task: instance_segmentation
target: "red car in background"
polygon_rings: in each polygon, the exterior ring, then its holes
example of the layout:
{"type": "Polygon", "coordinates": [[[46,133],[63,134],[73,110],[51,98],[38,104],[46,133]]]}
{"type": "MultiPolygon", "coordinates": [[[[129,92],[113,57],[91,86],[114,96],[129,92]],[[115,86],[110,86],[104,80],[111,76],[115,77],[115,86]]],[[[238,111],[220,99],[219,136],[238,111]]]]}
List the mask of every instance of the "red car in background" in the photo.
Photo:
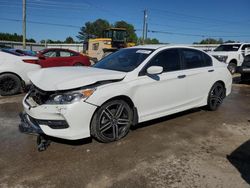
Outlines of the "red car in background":
{"type": "Polygon", "coordinates": [[[66,49],[50,48],[48,49],[47,49],[40,51],[37,55],[39,59],[39,64],[40,64],[42,68],[50,67],[65,66],[90,66],[91,64],[89,60],[88,56],[86,56],[74,51],[66,49]]]}

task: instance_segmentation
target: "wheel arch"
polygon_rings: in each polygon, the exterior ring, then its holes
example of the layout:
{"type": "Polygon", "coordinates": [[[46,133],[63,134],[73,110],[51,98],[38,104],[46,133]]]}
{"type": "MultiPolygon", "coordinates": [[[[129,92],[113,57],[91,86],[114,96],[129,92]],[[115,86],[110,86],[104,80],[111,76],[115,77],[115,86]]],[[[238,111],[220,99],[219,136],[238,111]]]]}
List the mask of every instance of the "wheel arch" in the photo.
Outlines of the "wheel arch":
{"type": "Polygon", "coordinates": [[[135,107],[134,103],[130,97],[125,95],[119,95],[112,97],[107,100],[105,100],[102,104],[97,107],[93,114],[91,118],[90,125],[89,124],[90,131],[91,133],[91,125],[94,117],[96,113],[100,108],[101,106],[110,101],[115,100],[122,100],[126,102],[130,106],[132,111],[133,111],[133,119],[132,126],[136,125],[139,122],[138,113],[136,106],[135,107]]]}
{"type": "Polygon", "coordinates": [[[0,75],[9,74],[10,74],[14,75],[18,77],[22,83],[23,85],[24,81],[21,77],[21,76],[16,73],[12,72],[7,71],[9,72],[4,72],[0,73],[0,75]]]}
{"type": "Polygon", "coordinates": [[[232,59],[228,62],[231,63],[237,64],[236,65],[237,67],[238,61],[236,59],[232,59]]]}

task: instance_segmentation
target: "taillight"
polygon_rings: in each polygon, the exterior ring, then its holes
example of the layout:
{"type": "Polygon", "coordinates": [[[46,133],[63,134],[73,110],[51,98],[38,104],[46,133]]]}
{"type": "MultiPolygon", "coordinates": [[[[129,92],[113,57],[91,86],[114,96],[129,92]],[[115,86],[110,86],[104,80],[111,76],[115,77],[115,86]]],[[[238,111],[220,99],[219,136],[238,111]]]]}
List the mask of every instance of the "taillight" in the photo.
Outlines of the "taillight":
{"type": "Polygon", "coordinates": [[[38,60],[37,60],[23,59],[25,60],[23,60],[25,63],[38,64],[38,60]]]}

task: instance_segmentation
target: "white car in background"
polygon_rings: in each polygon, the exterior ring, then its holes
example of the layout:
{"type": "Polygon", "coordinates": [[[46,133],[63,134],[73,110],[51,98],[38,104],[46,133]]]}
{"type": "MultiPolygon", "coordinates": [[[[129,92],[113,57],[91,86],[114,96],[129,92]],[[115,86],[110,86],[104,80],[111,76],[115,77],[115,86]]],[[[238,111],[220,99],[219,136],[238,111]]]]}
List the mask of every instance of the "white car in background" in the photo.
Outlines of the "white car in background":
{"type": "Polygon", "coordinates": [[[242,64],[245,56],[250,54],[250,43],[226,43],[219,46],[215,49],[212,51],[208,53],[213,56],[220,61],[225,63],[228,65],[228,69],[229,69],[231,73],[235,73],[237,69],[238,66],[239,68],[242,64]]]}
{"type": "Polygon", "coordinates": [[[31,83],[27,75],[28,72],[40,69],[40,65],[38,63],[38,59],[37,57],[27,56],[16,55],[9,52],[0,51],[0,95],[4,96],[8,95],[12,95],[17,93],[21,91],[23,87],[31,83]]]}
{"type": "Polygon", "coordinates": [[[33,85],[30,91],[23,100],[24,112],[20,114],[21,120],[19,127],[21,132],[32,133],[66,139],[73,140],[80,139],[92,136],[102,142],[111,142],[122,138],[129,132],[130,127],[139,123],[175,113],[189,109],[203,106],[207,106],[209,110],[216,110],[221,104],[225,96],[229,95],[231,91],[232,77],[225,64],[220,62],[203,51],[192,48],[180,46],[149,45],[122,49],[104,58],[92,67],[54,68],[46,69],[42,69],[29,75],[33,85]]]}

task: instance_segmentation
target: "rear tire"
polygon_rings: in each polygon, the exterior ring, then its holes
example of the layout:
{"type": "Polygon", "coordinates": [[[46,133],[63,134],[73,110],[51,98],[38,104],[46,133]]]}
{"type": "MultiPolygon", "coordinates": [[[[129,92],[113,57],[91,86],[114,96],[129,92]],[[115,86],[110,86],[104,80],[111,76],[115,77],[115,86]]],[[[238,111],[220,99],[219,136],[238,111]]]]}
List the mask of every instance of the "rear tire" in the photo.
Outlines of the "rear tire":
{"type": "Polygon", "coordinates": [[[226,92],[226,91],[222,83],[216,82],[212,87],[209,93],[208,97],[207,106],[208,110],[213,111],[217,110],[218,108],[222,103],[224,98],[225,98],[226,92]]]}
{"type": "Polygon", "coordinates": [[[5,96],[13,95],[16,94],[21,91],[22,86],[21,81],[16,75],[12,74],[3,74],[1,75],[0,76],[0,95],[5,96]]]}
{"type": "Polygon", "coordinates": [[[132,122],[133,117],[133,113],[130,107],[125,101],[121,100],[114,100],[106,103],[101,106],[95,113],[92,120],[91,125],[91,135],[97,139],[99,141],[105,143],[112,142],[118,140],[119,140],[127,135],[130,129],[132,122]]]}

